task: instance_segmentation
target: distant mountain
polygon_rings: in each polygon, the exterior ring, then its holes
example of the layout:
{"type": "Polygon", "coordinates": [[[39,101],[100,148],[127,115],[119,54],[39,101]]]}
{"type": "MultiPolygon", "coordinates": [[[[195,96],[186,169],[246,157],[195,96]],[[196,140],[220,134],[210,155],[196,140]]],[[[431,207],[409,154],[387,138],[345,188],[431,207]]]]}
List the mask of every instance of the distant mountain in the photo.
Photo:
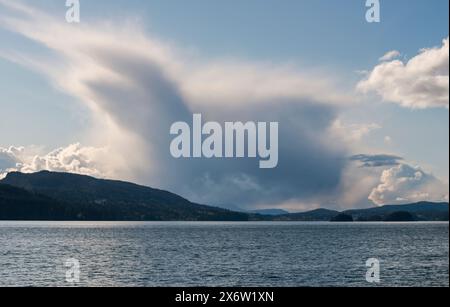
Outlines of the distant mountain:
{"type": "Polygon", "coordinates": [[[397,213],[404,212],[410,213],[410,219],[418,221],[449,221],[449,203],[444,203],[419,202],[419,203],[400,205],[388,205],[374,208],[357,210],[348,210],[343,213],[353,216],[355,221],[389,221],[393,219],[392,214],[397,213]]]}
{"type": "Polygon", "coordinates": [[[316,210],[299,213],[287,214],[279,216],[274,217],[274,220],[281,221],[330,221],[340,213],[338,211],[323,209],[318,209],[316,210]]]}
{"type": "Polygon", "coordinates": [[[261,209],[259,210],[255,210],[247,211],[245,212],[256,214],[272,216],[278,216],[285,215],[289,214],[289,212],[281,209],[261,209]]]}
{"type": "Polygon", "coordinates": [[[219,204],[221,205],[217,205],[217,207],[237,212],[247,213],[271,216],[276,216],[289,214],[289,212],[285,210],[273,208],[269,209],[248,210],[242,208],[238,206],[230,204],[227,205],[223,204],[219,204]]]}
{"type": "Polygon", "coordinates": [[[0,182],[3,192],[0,196],[0,219],[7,220],[20,218],[26,220],[52,220],[56,219],[71,220],[101,220],[162,221],[244,221],[252,219],[251,215],[193,203],[179,196],[169,192],[120,181],[102,180],[86,176],[63,173],[55,173],[45,171],[33,174],[11,173],[0,182]],[[42,213],[36,215],[37,211],[42,213]]]}
{"type": "Polygon", "coordinates": [[[243,212],[241,213],[247,212],[246,210],[236,205],[230,204],[216,204],[213,206],[228,210],[236,212],[243,212]]]}
{"type": "Polygon", "coordinates": [[[388,215],[384,218],[384,221],[389,222],[410,222],[417,221],[417,218],[413,213],[405,211],[397,211],[399,212],[395,212],[388,215]]]}
{"type": "Polygon", "coordinates": [[[442,203],[420,202],[420,203],[401,205],[391,205],[380,207],[365,209],[353,210],[349,210],[342,212],[335,211],[333,210],[321,209],[300,213],[289,214],[273,217],[273,220],[282,221],[335,221],[361,221],[384,221],[388,222],[403,221],[449,221],[449,203],[442,203]]]}
{"type": "Polygon", "coordinates": [[[324,209],[292,214],[277,209],[261,210],[250,212],[237,212],[225,209],[193,203],[175,194],[165,191],[120,181],[96,179],[88,176],[43,171],[35,174],[9,173],[5,179],[0,181],[0,220],[71,220],[112,221],[304,221],[308,222],[321,221],[449,221],[449,203],[438,203],[422,202],[413,204],[388,206],[357,210],[349,210],[342,212],[324,209]]]}

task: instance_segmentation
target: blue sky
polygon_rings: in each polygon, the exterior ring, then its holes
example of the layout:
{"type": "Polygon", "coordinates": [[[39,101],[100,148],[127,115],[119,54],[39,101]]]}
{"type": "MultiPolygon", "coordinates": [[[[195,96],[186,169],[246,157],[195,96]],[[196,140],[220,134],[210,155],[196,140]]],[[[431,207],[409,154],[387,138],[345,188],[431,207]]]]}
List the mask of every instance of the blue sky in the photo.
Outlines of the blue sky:
{"type": "MultiPolygon", "coordinates": [[[[143,1],[137,0],[97,0],[95,1],[82,1],[82,17],[87,21],[95,21],[102,18],[110,19],[137,18],[143,21],[148,31],[175,43],[194,48],[206,56],[214,57],[233,56],[275,60],[294,59],[311,65],[324,64],[346,69],[351,68],[356,69],[375,63],[381,54],[392,49],[401,50],[404,54],[414,55],[420,47],[437,45],[448,34],[448,1],[443,0],[425,1],[414,0],[381,1],[382,22],[376,25],[367,23],[364,18],[366,9],[364,0],[348,0],[344,1],[284,0],[280,3],[272,1],[250,0],[209,1],[205,0],[192,0],[188,2],[177,0],[160,1],[156,0],[143,1]]],[[[65,14],[64,0],[38,0],[39,6],[57,14],[65,14]]]]}
{"type": "MultiPolygon", "coordinates": [[[[330,1],[320,0],[285,0],[281,1],[239,0],[219,1],[197,0],[186,1],[176,0],[153,1],[123,0],[107,0],[85,1],[81,0],[82,24],[96,24],[106,21],[119,27],[126,20],[135,20],[143,26],[144,32],[205,61],[213,61],[227,59],[277,65],[289,63],[308,71],[325,72],[339,83],[343,90],[353,90],[362,77],[357,71],[371,71],[379,62],[379,58],[389,51],[398,49],[404,62],[415,57],[422,48],[441,47],[443,39],[448,38],[448,0],[410,0],[381,1],[381,24],[368,24],[365,19],[366,6],[363,0],[330,1]]],[[[0,126],[0,147],[37,145],[43,146],[49,150],[78,142],[88,143],[93,141],[85,136],[94,119],[88,107],[71,94],[60,90],[44,75],[0,56],[0,108],[2,115],[0,126]]],[[[447,108],[431,108],[419,109],[405,108],[397,103],[383,102],[378,95],[371,95],[364,102],[341,111],[338,117],[350,125],[374,124],[378,127],[366,137],[360,138],[352,149],[372,153],[387,153],[402,156],[412,165],[419,165],[448,184],[449,113],[447,108]]],[[[49,56],[46,47],[0,26],[1,52],[18,51],[40,56],[49,56]]],[[[65,6],[62,0],[21,1],[36,8],[64,22],[65,6]]],[[[0,13],[4,10],[0,4],[0,13]]]]}

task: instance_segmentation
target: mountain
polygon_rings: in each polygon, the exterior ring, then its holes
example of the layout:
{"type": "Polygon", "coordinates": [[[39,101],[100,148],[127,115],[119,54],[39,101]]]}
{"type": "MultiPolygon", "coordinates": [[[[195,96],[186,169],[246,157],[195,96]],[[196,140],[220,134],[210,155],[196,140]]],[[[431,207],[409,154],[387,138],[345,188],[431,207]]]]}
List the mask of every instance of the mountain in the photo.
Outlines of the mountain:
{"type": "Polygon", "coordinates": [[[400,205],[389,205],[381,207],[355,210],[349,210],[342,212],[324,209],[319,209],[306,212],[282,215],[273,217],[272,220],[279,221],[332,221],[336,222],[341,221],[355,221],[359,222],[378,221],[394,222],[401,221],[449,221],[449,203],[443,203],[419,202],[419,203],[400,205]]]}
{"type": "Polygon", "coordinates": [[[245,213],[243,212],[247,212],[246,210],[236,205],[230,204],[216,204],[213,206],[217,207],[231,211],[245,213]]]}
{"type": "Polygon", "coordinates": [[[246,213],[252,214],[256,214],[270,216],[276,216],[289,214],[289,212],[285,210],[273,208],[266,209],[248,210],[242,208],[238,206],[230,204],[221,204],[216,206],[218,207],[232,211],[246,213]]]}
{"type": "Polygon", "coordinates": [[[384,220],[384,221],[389,222],[410,222],[417,221],[417,217],[412,214],[411,212],[403,211],[400,211],[389,214],[384,220]]]}
{"type": "Polygon", "coordinates": [[[318,209],[316,210],[299,213],[287,214],[279,216],[275,216],[273,220],[282,221],[330,221],[340,213],[338,211],[323,209],[318,209]]]}
{"type": "Polygon", "coordinates": [[[403,205],[391,205],[367,209],[349,210],[342,212],[324,209],[319,209],[306,212],[289,214],[281,210],[267,210],[248,212],[237,212],[226,209],[196,204],[177,195],[169,192],[126,182],[100,179],[80,175],[42,171],[34,174],[9,173],[6,178],[0,181],[0,220],[71,220],[112,221],[304,221],[308,222],[319,221],[440,221],[449,221],[449,203],[435,203],[425,202],[403,205]]]}
{"type": "Polygon", "coordinates": [[[44,220],[50,217],[56,220],[67,220],[76,215],[76,213],[69,204],[54,200],[46,196],[33,193],[22,189],[7,185],[0,184],[0,220],[44,220]]]}
{"type": "Polygon", "coordinates": [[[259,209],[261,210],[256,210],[246,211],[249,213],[264,215],[273,216],[278,216],[285,215],[289,214],[289,212],[281,209],[259,209]]]}
{"type": "Polygon", "coordinates": [[[331,219],[332,222],[353,222],[354,220],[352,216],[344,213],[343,213],[338,214],[338,215],[331,219]]]}
{"type": "MultiPolygon", "coordinates": [[[[409,213],[410,215],[409,219],[417,221],[449,221],[449,204],[447,203],[417,202],[419,203],[400,205],[388,205],[374,208],[357,210],[348,210],[343,213],[353,216],[355,221],[390,221],[396,217],[401,215],[397,213],[409,213]],[[395,212],[397,215],[392,216],[395,212]]],[[[405,214],[403,218],[406,219],[405,214]]]]}
{"type": "Polygon", "coordinates": [[[19,217],[24,220],[52,220],[56,219],[71,220],[97,220],[160,221],[174,221],[178,220],[189,221],[245,221],[251,219],[252,215],[196,204],[172,193],[121,181],[103,180],[80,175],[44,171],[32,174],[11,173],[0,182],[4,195],[0,199],[1,212],[0,219],[15,219],[19,217]],[[29,213],[31,207],[33,214],[29,213]],[[41,212],[38,216],[34,213],[41,212]]]}

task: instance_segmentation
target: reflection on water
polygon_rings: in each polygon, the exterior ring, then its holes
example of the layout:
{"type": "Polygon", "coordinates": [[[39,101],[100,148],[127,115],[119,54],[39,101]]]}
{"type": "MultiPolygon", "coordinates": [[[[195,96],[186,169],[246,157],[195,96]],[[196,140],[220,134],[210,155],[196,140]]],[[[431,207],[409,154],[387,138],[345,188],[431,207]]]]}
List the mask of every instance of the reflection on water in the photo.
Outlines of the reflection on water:
{"type": "Polygon", "coordinates": [[[404,223],[396,224],[374,223],[361,224],[303,223],[159,223],[50,222],[0,222],[0,286],[71,286],[66,281],[66,259],[76,258],[80,262],[80,286],[371,286],[366,281],[366,259],[377,258],[381,261],[381,286],[449,286],[449,223],[404,223]]]}

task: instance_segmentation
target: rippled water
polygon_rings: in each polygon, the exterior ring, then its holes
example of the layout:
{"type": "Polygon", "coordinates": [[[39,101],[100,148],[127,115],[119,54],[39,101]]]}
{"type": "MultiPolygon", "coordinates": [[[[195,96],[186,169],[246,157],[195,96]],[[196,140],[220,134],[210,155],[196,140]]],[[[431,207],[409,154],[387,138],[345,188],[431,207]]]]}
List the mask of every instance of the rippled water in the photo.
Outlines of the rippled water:
{"type": "Polygon", "coordinates": [[[449,223],[372,224],[292,223],[122,223],[0,222],[0,286],[71,286],[66,281],[65,259],[74,258],[79,259],[81,272],[80,286],[371,286],[365,280],[366,270],[365,263],[368,258],[378,258],[381,262],[381,286],[449,286],[449,223]]]}

